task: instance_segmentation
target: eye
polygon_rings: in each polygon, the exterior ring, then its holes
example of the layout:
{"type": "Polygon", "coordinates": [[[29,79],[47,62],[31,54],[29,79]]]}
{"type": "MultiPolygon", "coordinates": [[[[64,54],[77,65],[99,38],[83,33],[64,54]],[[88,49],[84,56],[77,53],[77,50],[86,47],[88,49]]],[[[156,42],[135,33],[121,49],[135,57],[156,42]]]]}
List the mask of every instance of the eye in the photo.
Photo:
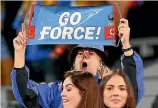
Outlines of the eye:
{"type": "Polygon", "coordinates": [[[112,87],[108,87],[105,89],[109,90],[112,90],[112,87]]]}
{"type": "Polygon", "coordinates": [[[94,53],[95,52],[91,51],[90,50],[89,55],[94,55],[94,53]]]}
{"type": "Polygon", "coordinates": [[[121,91],[125,91],[127,89],[125,88],[120,88],[121,91]]]}
{"type": "Polygon", "coordinates": [[[78,54],[79,55],[83,55],[83,51],[79,51],[78,54]]]}
{"type": "Polygon", "coordinates": [[[68,92],[72,90],[71,88],[68,88],[66,89],[68,92]]]}

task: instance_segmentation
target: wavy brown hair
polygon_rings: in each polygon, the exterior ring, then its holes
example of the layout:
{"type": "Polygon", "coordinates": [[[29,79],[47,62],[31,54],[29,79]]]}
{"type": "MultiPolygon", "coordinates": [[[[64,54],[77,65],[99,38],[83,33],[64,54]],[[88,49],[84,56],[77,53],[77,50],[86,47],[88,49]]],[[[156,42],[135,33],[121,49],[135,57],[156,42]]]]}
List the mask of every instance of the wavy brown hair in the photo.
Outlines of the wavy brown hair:
{"type": "MultiPolygon", "coordinates": [[[[114,69],[110,71],[112,71],[112,74],[105,76],[102,81],[101,84],[100,88],[102,100],[103,100],[103,94],[105,87],[105,86],[110,79],[114,76],[117,75],[121,76],[124,80],[126,85],[127,93],[128,95],[126,103],[124,107],[125,108],[136,108],[136,102],[134,94],[134,91],[131,83],[128,77],[125,73],[118,69],[116,69],[118,70],[114,69]]],[[[109,108],[105,105],[104,104],[105,107],[103,108],[109,108]]]]}
{"type": "Polygon", "coordinates": [[[68,77],[70,77],[74,86],[78,88],[80,92],[81,98],[81,100],[77,108],[103,108],[103,100],[102,102],[101,97],[97,83],[93,75],[89,72],[75,71],[71,71],[73,72],[66,72],[65,76],[65,80],[68,77]]]}

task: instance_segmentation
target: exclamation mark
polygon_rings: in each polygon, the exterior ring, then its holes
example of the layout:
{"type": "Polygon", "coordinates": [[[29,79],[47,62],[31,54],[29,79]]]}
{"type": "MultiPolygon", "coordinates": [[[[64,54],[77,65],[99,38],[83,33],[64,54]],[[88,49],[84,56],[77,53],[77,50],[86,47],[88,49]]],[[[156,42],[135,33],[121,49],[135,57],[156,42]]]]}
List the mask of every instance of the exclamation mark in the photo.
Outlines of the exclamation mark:
{"type": "Polygon", "coordinates": [[[100,33],[101,29],[101,27],[98,27],[98,28],[95,39],[98,40],[99,38],[100,33]]]}

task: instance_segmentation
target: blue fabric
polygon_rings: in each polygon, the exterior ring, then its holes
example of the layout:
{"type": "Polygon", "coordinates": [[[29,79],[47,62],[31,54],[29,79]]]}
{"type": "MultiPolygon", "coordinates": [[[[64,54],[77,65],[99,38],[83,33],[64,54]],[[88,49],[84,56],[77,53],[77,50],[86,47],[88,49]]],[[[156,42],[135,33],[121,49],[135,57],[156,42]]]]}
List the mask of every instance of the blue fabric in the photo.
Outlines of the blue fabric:
{"type": "Polygon", "coordinates": [[[19,93],[19,92],[16,81],[16,70],[13,69],[12,73],[11,74],[11,79],[13,92],[15,99],[22,105],[26,108],[26,107],[23,102],[19,93]]]}
{"type": "Polygon", "coordinates": [[[98,45],[94,44],[96,45],[92,44],[79,44],[78,47],[89,48],[94,48],[104,52],[104,46],[102,45],[98,45]]]}
{"type": "MultiPolygon", "coordinates": [[[[47,84],[45,83],[38,84],[31,80],[28,80],[27,87],[28,88],[33,90],[39,97],[39,101],[38,101],[40,105],[44,108],[58,108],[59,105],[60,107],[61,101],[61,95],[60,95],[62,91],[62,83],[59,83],[55,82],[47,84]],[[51,106],[53,107],[50,107],[51,106]]],[[[12,74],[11,72],[12,86],[13,92],[16,100],[25,107],[26,107],[23,102],[19,93],[19,92],[16,81],[16,70],[13,69],[12,74]]],[[[26,66],[24,67],[27,69],[29,69],[26,66]]]]}
{"type": "Polygon", "coordinates": [[[137,104],[138,104],[144,95],[145,90],[144,85],[144,69],[143,62],[141,58],[138,53],[135,52],[134,56],[133,57],[136,64],[136,75],[137,73],[136,78],[137,76],[136,80],[137,78],[138,90],[138,97],[137,104]]]}
{"type": "MultiPolygon", "coordinates": [[[[134,51],[133,59],[134,59],[136,66],[136,77],[138,88],[138,95],[137,104],[138,104],[144,95],[145,90],[144,83],[144,69],[143,62],[141,58],[138,53],[134,51]]],[[[124,66],[121,61],[121,66],[123,70],[124,66]]],[[[122,55],[121,58],[122,60],[124,57],[124,55],[122,55]]]]}
{"type": "MultiPolygon", "coordinates": [[[[43,83],[44,84],[38,84],[30,80],[29,79],[27,86],[29,88],[35,91],[35,92],[39,97],[39,101],[38,101],[41,106],[45,108],[62,108],[62,104],[61,95],[60,95],[62,91],[62,83],[59,83],[55,82],[47,84],[43,83]]],[[[143,82],[144,72],[143,64],[142,60],[139,55],[135,52],[133,56],[134,59],[136,64],[136,68],[138,88],[138,98],[137,103],[139,103],[144,94],[144,86],[143,82]]],[[[24,104],[19,94],[19,93],[16,82],[16,72],[14,69],[11,74],[12,83],[12,87],[14,95],[17,101],[21,103],[24,107],[24,104]]],[[[97,76],[96,74],[95,79],[96,79],[98,83],[100,83],[99,78],[98,74],[97,76]]]]}

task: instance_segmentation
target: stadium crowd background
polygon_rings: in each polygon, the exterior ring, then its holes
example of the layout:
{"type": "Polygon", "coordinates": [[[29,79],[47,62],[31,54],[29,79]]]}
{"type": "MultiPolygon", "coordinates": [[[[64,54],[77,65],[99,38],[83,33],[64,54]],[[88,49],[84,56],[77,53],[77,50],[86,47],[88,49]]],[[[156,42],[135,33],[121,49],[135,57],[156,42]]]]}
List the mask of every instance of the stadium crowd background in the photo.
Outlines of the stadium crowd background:
{"type": "MultiPolygon", "coordinates": [[[[22,108],[22,106],[17,103],[14,98],[12,94],[10,76],[11,71],[13,67],[14,60],[13,59],[14,54],[13,41],[21,27],[21,23],[30,4],[31,3],[41,3],[45,5],[70,5],[87,6],[91,6],[103,4],[117,3],[119,6],[123,17],[129,19],[129,24],[131,31],[130,38],[133,48],[139,53],[142,58],[144,62],[145,74],[144,78],[145,88],[145,95],[138,106],[138,108],[158,108],[158,65],[158,31],[157,33],[158,17],[157,10],[158,2],[144,1],[143,0],[139,1],[126,1],[122,2],[116,1],[118,2],[110,1],[96,1],[98,2],[90,1],[53,1],[50,0],[48,1],[1,1],[1,44],[1,108],[22,108]]],[[[32,71],[29,78],[37,82],[46,82],[57,81],[62,80],[63,72],[70,69],[68,59],[68,55],[73,47],[74,45],[42,45],[38,46],[28,46],[26,52],[26,64],[32,71]]],[[[110,64],[119,63],[119,58],[122,53],[121,51],[121,47],[116,48],[112,47],[105,47],[108,51],[110,64]]],[[[117,20],[119,17],[117,14],[117,20]]]]}

